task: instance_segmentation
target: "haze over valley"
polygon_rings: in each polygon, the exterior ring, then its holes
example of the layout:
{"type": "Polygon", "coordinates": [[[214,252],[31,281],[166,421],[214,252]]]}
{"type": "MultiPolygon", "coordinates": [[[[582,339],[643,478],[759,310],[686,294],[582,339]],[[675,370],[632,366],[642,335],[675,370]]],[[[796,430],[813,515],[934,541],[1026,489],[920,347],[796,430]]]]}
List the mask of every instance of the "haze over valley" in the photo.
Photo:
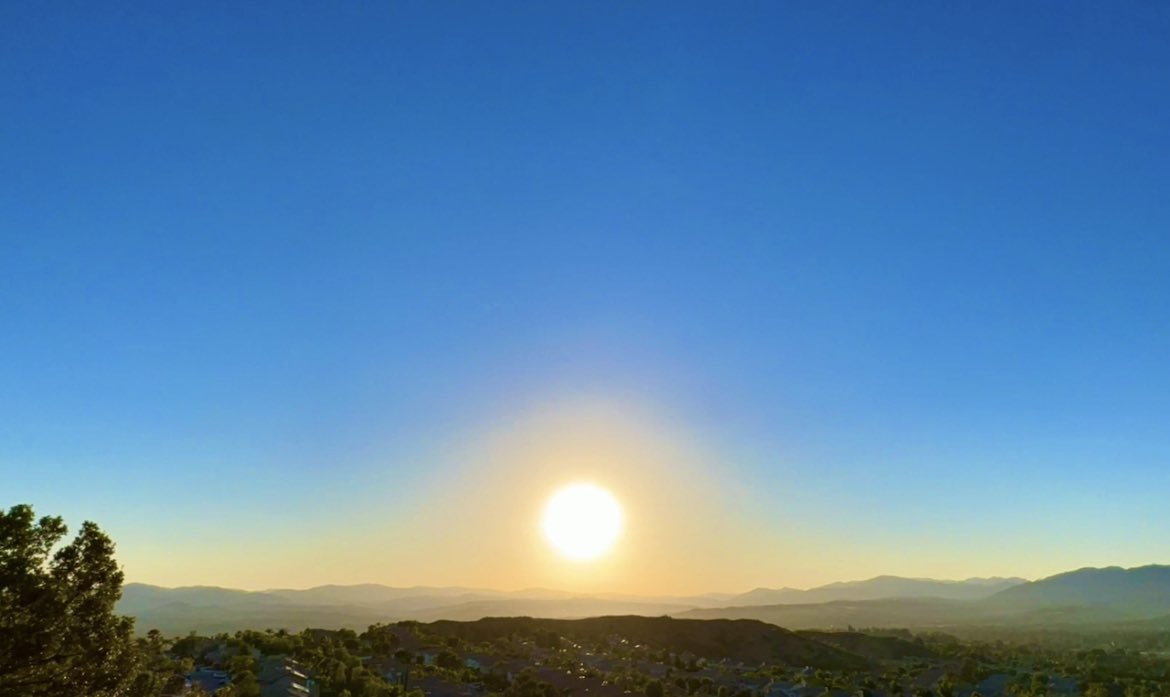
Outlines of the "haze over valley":
{"type": "Polygon", "coordinates": [[[669,616],[694,619],[754,619],[794,629],[842,629],[849,626],[959,629],[966,625],[1046,626],[1087,626],[1162,623],[1170,627],[1170,565],[1133,568],[1083,569],[1031,582],[1018,578],[974,578],[958,582],[885,576],[861,581],[834,583],[811,589],[758,589],[738,595],[714,593],[700,596],[637,596],[614,594],[583,594],[545,589],[530,589],[508,592],[456,587],[395,588],[381,585],[325,586],[302,590],[247,591],[209,587],[166,588],[128,583],[117,610],[138,618],[139,625],[176,633],[188,629],[212,632],[279,627],[361,628],[378,622],[455,620],[467,621],[490,617],[580,618],[607,615],[669,616]]]}

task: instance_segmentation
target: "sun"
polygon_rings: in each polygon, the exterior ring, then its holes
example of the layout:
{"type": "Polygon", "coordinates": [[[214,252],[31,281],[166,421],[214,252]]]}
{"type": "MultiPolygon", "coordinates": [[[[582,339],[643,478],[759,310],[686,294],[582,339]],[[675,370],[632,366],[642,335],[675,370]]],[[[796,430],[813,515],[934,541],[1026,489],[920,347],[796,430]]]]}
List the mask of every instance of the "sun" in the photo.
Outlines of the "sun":
{"type": "Polygon", "coordinates": [[[562,555],[572,560],[583,561],[594,559],[608,551],[620,535],[623,525],[622,509],[614,496],[606,489],[590,483],[574,483],[561,488],[552,495],[545,507],[541,526],[546,539],[562,555]]]}

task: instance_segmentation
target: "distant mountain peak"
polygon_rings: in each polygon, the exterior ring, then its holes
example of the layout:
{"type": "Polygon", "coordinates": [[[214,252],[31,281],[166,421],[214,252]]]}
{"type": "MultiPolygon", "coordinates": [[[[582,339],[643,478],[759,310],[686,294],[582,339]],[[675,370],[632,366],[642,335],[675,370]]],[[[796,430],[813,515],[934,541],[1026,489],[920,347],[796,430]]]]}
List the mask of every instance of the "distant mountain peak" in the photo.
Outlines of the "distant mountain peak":
{"type": "Polygon", "coordinates": [[[936,598],[956,600],[978,600],[1025,581],[1021,579],[974,578],[963,580],[943,580],[924,578],[910,578],[891,575],[882,575],[863,580],[834,582],[806,590],[758,588],[730,599],[733,605],[803,604],[842,601],[874,600],[890,598],[936,598]]]}
{"type": "Polygon", "coordinates": [[[1126,569],[1120,566],[1098,567],[1087,567],[1061,573],[1000,591],[987,599],[987,605],[1005,610],[1038,609],[1081,606],[1113,609],[1125,617],[1143,617],[1170,613],[1170,566],[1153,564],[1126,569]]]}

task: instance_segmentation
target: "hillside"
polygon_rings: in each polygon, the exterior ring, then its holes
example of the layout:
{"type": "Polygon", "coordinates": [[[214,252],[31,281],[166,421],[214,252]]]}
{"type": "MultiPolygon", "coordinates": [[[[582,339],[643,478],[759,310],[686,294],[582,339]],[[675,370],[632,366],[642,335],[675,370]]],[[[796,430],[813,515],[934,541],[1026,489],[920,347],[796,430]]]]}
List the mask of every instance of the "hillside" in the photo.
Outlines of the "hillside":
{"type": "Polygon", "coordinates": [[[787,588],[775,589],[759,588],[732,598],[727,604],[734,606],[787,604],[808,604],[841,601],[858,601],[894,598],[933,598],[955,600],[975,600],[985,598],[1027,581],[1017,578],[975,578],[959,581],[913,578],[893,576],[881,576],[861,581],[837,582],[806,590],[787,588]]]}
{"type": "Polygon", "coordinates": [[[705,619],[718,618],[753,619],[793,629],[843,629],[850,626],[861,627],[935,627],[984,619],[988,614],[972,603],[961,601],[933,599],[887,599],[863,601],[838,601],[826,603],[798,604],[783,604],[763,606],[745,606],[691,610],[675,615],[682,618],[705,619]]]}
{"type": "MultiPolygon", "coordinates": [[[[1130,569],[1114,567],[1101,569],[1087,568],[1008,587],[982,599],[902,598],[762,605],[744,605],[722,608],[689,610],[676,616],[694,618],[726,617],[755,619],[795,629],[843,628],[848,626],[909,627],[920,628],[995,625],[1022,627],[1075,626],[1128,623],[1170,615],[1170,566],[1146,566],[1130,569]]],[[[870,584],[870,589],[900,587],[900,583],[870,584]]]]}
{"type": "Polygon", "coordinates": [[[1128,569],[1119,567],[1085,568],[1060,574],[1004,590],[985,600],[984,606],[1001,611],[1039,611],[1065,607],[1077,607],[1105,609],[1119,616],[1137,618],[1150,618],[1170,613],[1170,566],[1150,565],[1128,569]]]}
{"type": "Polygon", "coordinates": [[[524,615],[557,618],[574,618],[618,614],[663,615],[685,611],[696,606],[672,601],[668,598],[612,599],[539,589],[508,593],[457,588],[394,588],[383,586],[327,586],[305,590],[246,591],[211,587],[162,588],[143,584],[126,584],[116,611],[135,617],[139,632],[154,628],[170,633],[234,631],[240,629],[363,628],[375,622],[453,620],[476,620],[483,617],[524,615]]]}
{"type": "Polygon", "coordinates": [[[892,636],[880,636],[855,632],[829,632],[804,630],[797,633],[801,636],[839,648],[850,653],[859,655],[871,660],[898,660],[908,658],[934,658],[936,653],[920,643],[892,636]]]}
{"type": "Polygon", "coordinates": [[[487,617],[505,617],[524,616],[569,619],[575,619],[615,614],[659,616],[683,612],[693,608],[686,605],[671,605],[648,602],[607,600],[593,597],[580,597],[557,600],[531,599],[516,599],[475,601],[410,612],[408,618],[425,622],[441,620],[471,621],[487,617]]]}
{"type": "Polygon", "coordinates": [[[472,622],[437,621],[427,626],[431,631],[477,643],[508,635],[534,636],[541,632],[551,631],[566,637],[599,643],[614,635],[628,639],[632,643],[642,643],[679,653],[689,652],[701,657],[749,662],[773,661],[795,666],[814,665],[819,667],[842,669],[864,668],[869,664],[865,658],[837,647],[766,623],[749,620],[685,620],[666,617],[608,616],[575,620],[520,618],[487,618],[472,622]]]}

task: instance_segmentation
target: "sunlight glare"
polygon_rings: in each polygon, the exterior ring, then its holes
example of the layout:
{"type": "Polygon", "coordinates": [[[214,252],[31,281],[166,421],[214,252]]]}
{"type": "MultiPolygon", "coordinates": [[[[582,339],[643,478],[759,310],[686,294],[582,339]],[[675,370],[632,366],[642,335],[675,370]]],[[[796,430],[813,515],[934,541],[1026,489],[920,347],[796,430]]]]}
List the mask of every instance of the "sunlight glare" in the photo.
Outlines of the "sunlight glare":
{"type": "Polygon", "coordinates": [[[565,557],[575,560],[590,560],[598,557],[610,549],[621,532],[623,521],[622,510],[614,496],[608,491],[596,485],[587,483],[578,483],[563,487],[552,496],[546,505],[542,523],[544,535],[551,545],[565,557]]]}

